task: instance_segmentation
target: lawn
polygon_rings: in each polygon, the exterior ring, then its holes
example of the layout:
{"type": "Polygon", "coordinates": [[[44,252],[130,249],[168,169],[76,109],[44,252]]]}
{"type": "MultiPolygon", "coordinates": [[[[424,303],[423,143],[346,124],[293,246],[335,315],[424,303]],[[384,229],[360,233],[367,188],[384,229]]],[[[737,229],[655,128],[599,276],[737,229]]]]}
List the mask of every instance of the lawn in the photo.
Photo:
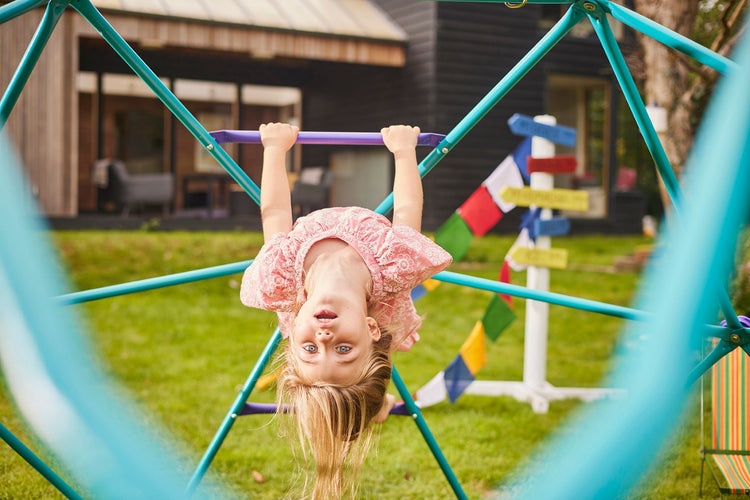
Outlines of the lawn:
{"type": "MultiPolygon", "coordinates": [[[[243,307],[238,300],[240,274],[74,306],[85,329],[89,332],[94,355],[142,411],[145,424],[160,431],[167,446],[179,448],[179,465],[190,476],[275,327],[275,314],[243,307]]],[[[547,437],[583,403],[572,400],[553,402],[547,414],[533,414],[528,404],[506,397],[463,396],[454,405],[446,402],[425,409],[424,416],[469,498],[484,498],[532,456],[547,437]]],[[[244,260],[254,257],[263,240],[259,233],[113,232],[65,232],[50,233],[75,291],[244,260]]],[[[278,422],[271,416],[247,416],[237,421],[206,475],[232,498],[283,499],[300,480],[287,440],[279,435],[278,422]]],[[[382,427],[377,453],[372,453],[359,477],[360,499],[439,499],[452,497],[450,487],[410,418],[391,417],[382,427]]],[[[409,353],[397,353],[393,358],[405,382],[413,393],[451,362],[488,303],[491,293],[444,283],[417,302],[419,312],[426,315],[419,344],[409,353]]],[[[611,368],[619,348],[618,335],[624,320],[550,305],[547,379],[555,386],[597,387],[611,368]]],[[[555,239],[554,245],[569,249],[569,269],[551,272],[551,291],[629,307],[640,276],[636,270],[614,270],[614,262],[650,242],[638,237],[581,236],[555,239]]],[[[630,498],[697,498],[700,473],[700,430],[697,386],[680,422],[676,424],[673,444],[663,451],[658,468],[630,498]]],[[[488,364],[478,374],[480,380],[522,380],[524,299],[513,299],[517,319],[496,342],[487,344],[488,364]]],[[[5,444],[0,446],[0,499],[63,498],[5,444]]],[[[494,280],[513,237],[489,236],[474,240],[467,255],[450,269],[494,280]]],[[[72,474],[29,435],[4,390],[0,402],[0,420],[86,497],[72,474]]],[[[252,401],[272,402],[273,389],[253,393],[252,401]]],[[[525,273],[512,273],[512,283],[525,284],[525,273]]],[[[703,494],[719,495],[709,478],[703,494]]],[[[199,491],[214,496],[203,484],[199,491]]]]}

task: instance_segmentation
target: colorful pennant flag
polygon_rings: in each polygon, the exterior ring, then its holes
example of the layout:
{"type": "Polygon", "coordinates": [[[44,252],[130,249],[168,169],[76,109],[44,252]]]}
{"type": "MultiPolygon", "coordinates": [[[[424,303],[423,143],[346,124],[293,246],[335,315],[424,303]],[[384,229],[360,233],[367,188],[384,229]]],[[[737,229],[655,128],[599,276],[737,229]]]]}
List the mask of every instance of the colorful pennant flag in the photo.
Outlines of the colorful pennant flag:
{"type": "Polygon", "coordinates": [[[536,226],[535,222],[539,220],[541,213],[541,208],[534,208],[526,211],[521,217],[521,221],[520,230],[527,229],[530,240],[535,242],[537,234],[536,233],[536,226]]]}
{"type": "Polygon", "coordinates": [[[509,187],[520,188],[524,186],[523,178],[515,161],[513,155],[508,155],[498,166],[483,183],[495,202],[502,212],[506,213],[513,209],[517,205],[505,201],[499,194],[504,187],[509,187]]]}
{"type": "Polygon", "coordinates": [[[485,185],[481,185],[457,210],[460,215],[469,227],[476,237],[480,237],[487,233],[493,227],[499,222],[503,214],[494,201],[485,185]]]}
{"type": "Polygon", "coordinates": [[[468,368],[460,353],[445,370],[444,375],[445,387],[451,403],[455,403],[458,398],[473,381],[474,377],[468,368]]]}
{"type": "Polygon", "coordinates": [[[507,327],[516,319],[516,315],[510,308],[505,301],[496,294],[494,294],[481,320],[484,330],[485,335],[494,342],[507,327]]]}
{"type": "MultiPolygon", "coordinates": [[[[505,260],[501,268],[499,277],[499,281],[503,283],[510,284],[510,268],[509,264],[507,260],[505,260]]],[[[506,294],[498,294],[498,296],[504,300],[512,310],[513,306],[512,297],[506,294]]]]}
{"type": "Polygon", "coordinates": [[[481,321],[478,321],[460,349],[459,352],[471,374],[474,375],[483,367],[487,364],[487,359],[484,340],[485,334],[484,327],[481,321]]]}
{"type": "Polygon", "coordinates": [[[467,224],[461,216],[455,211],[448,220],[439,228],[435,234],[435,242],[452,255],[454,261],[460,260],[465,254],[469,247],[473,235],[467,224]]]}
{"type": "Polygon", "coordinates": [[[417,404],[421,409],[439,403],[446,399],[447,395],[446,387],[444,379],[444,372],[440,371],[437,375],[421,388],[416,393],[417,404]]]}
{"type": "Polygon", "coordinates": [[[413,302],[414,302],[421,298],[422,297],[427,294],[428,290],[422,285],[424,284],[420,284],[410,290],[410,297],[413,302]]]}
{"type": "Polygon", "coordinates": [[[514,161],[518,167],[520,172],[527,183],[529,183],[530,179],[527,167],[527,160],[530,155],[531,157],[531,151],[532,137],[526,137],[517,147],[512,154],[514,161]]]}

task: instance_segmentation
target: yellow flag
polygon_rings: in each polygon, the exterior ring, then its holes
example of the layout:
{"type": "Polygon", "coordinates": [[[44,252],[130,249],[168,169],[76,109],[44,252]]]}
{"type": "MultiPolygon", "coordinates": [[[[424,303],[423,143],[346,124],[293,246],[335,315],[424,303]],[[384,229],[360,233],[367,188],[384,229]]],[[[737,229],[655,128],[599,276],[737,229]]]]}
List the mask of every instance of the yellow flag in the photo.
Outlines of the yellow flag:
{"type": "Polygon", "coordinates": [[[465,341],[459,351],[465,363],[472,375],[475,375],[487,362],[486,351],[485,353],[484,327],[481,321],[478,321],[469,336],[465,341]]]}

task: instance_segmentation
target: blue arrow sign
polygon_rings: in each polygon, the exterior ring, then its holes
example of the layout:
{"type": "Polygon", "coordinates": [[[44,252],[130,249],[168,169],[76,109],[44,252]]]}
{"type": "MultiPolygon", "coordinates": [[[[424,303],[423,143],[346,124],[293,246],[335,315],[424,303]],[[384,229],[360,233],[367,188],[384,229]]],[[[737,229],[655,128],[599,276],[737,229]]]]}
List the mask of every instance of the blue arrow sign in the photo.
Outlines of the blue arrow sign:
{"type": "Polygon", "coordinates": [[[540,219],[536,219],[534,222],[536,236],[559,236],[567,234],[570,229],[570,223],[568,219],[564,217],[552,217],[554,218],[544,220],[540,219]]]}
{"type": "Polygon", "coordinates": [[[549,140],[554,143],[570,147],[574,147],[576,140],[576,131],[572,128],[560,125],[549,125],[534,121],[535,120],[531,117],[517,113],[509,117],[508,124],[512,132],[517,135],[528,136],[538,136],[549,140]]]}

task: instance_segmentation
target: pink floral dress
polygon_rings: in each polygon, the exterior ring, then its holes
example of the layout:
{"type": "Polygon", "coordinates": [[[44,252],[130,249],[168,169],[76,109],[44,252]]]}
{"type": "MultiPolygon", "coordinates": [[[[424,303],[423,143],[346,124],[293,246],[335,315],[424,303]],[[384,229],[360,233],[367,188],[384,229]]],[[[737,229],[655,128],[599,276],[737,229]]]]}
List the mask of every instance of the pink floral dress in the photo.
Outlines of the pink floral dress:
{"type": "Polygon", "coordinates": [[[340,239],[356,250],[370,270],[373,282],[371,309],[374,320],[393,335],[393,345],[400,350],[408,350],[419,338],[417,331],[421,325],[421,318],[417,313],[410,296],[411,289],[447,267],[451,261],[451,256],[437,244],[408,226],[400,225],[393,226],[387,218],[370,210],[357,207],[337,207],[320,210],[298,219],[289,233],[278,233],[265,243],[254,261],[246,270],[243,277],[240,296],[243,305],[278,312],[280,330],[284,338],[288,337],[294,317],[304,301],[303,266],[307,253],[314,244],[328,238],[340,239]]]}

